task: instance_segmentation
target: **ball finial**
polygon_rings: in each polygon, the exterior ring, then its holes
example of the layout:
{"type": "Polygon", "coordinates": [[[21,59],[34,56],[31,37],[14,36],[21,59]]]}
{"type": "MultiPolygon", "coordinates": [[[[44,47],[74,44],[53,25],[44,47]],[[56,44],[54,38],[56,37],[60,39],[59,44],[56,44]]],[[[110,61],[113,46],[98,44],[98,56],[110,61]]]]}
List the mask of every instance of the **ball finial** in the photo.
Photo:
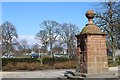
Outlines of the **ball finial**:
{"type": "Polygon", "coordinates": [[[93,24],[93,19],[95,15],[94,11],[92,10],[88,10],[85,15],[86,15],[86,16],[88,19],[88,24],[93,24]]]}
{"type": "Polygon", "coordinates": [[[93,19],[95,15],[94,11],[92,10],[88,10],[86,13],[86,17],[89,19],[93,19]]]}

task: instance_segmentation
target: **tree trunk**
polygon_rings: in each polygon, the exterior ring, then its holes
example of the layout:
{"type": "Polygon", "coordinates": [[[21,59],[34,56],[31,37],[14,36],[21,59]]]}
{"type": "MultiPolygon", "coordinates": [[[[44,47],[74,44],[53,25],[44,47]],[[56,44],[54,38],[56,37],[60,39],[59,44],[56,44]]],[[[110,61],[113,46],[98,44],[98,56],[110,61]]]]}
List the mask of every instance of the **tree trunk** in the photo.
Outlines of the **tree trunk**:
{"type": "Polygon", "coordinates": [[[113,56],[112,54],[113,58],[113,62],[114,64],[116,59],[115,56],[115,50],[111,50],[113,51],[113,56]]]}
{"type": "Polygon", "coordinates": [[[113,63],[115,63],[115,49],[114,42],[113,41],[114,41],[112,37],[112,59],[113,63]]]}
{"type": "Polygon", "coordinates": [[[50,43],[50,57],[54,58],[53,57],[52,48],[52,43],[50,43]]]}

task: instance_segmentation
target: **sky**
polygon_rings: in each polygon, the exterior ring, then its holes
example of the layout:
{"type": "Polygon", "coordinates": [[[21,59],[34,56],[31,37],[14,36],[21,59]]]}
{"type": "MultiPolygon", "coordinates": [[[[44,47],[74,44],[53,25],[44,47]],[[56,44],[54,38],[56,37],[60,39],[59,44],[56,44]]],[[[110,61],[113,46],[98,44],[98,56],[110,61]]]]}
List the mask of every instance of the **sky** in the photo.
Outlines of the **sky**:
{"type": "MultiPolygon", "coordinates": [[[[22,36],[23,38],[27,38],[29,36],[33,36],[33,39],[35,35],[40,29],[40,25],[43,21],[48,20],[56,21],[61,24],[66,23],[71,23],[76,25],[80,28],[79,29],[80,32],[87,22],[88,22],[86,17],[85,16],[86,11],[90,9],[94,10],[95,9],[95,5],[99,4],[95,2],[2,2],[2,23],[5,23],[3,22],[8,21],[12,23],[15,27],[17,31],[18,35],[22,36]]],[[[31,41],[32,43],[32,40],[31,41]]]]}
{"type": "MultiPolygon", "coordinates": [[[[107,2],[109,0],[0,0],[3,2],[107,2]]],[[[111,1],[115,1],[117,0],[113,0],[111,1]]]]}

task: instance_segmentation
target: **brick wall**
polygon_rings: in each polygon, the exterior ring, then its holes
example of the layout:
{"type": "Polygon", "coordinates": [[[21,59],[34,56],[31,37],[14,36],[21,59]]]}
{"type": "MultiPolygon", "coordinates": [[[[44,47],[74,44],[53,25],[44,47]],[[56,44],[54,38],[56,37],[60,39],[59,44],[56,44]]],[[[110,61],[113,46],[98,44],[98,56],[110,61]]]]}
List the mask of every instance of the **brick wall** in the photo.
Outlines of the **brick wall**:
{"type": "Polygon", "coordinates": [[[86,41],[86,45],[87,49],[86,48],[87,56],[86,54],[87,58],[87,73],[90,74],[95,74],[104,73],[108,72],[108,62],[107,58],[106,45],[106,36],[104,35],[87,35],[86,41]]]}

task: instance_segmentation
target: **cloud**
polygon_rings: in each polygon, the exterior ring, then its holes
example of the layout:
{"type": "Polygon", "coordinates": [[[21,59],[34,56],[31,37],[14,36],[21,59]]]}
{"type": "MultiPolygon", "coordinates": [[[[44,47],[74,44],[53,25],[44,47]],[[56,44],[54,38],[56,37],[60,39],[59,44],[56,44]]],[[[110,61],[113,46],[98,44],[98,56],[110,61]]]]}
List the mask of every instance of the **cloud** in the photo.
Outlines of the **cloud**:
{"type": "Polygon", "coordinates": [[[33,45],[39,42],[38,41],[38,40],[35,39],[35,36],[29,35],[18,35],[18,39],[16,39],[20,42],[21,40],[25,40],[30,44],[28,45],[33,45]]]}

